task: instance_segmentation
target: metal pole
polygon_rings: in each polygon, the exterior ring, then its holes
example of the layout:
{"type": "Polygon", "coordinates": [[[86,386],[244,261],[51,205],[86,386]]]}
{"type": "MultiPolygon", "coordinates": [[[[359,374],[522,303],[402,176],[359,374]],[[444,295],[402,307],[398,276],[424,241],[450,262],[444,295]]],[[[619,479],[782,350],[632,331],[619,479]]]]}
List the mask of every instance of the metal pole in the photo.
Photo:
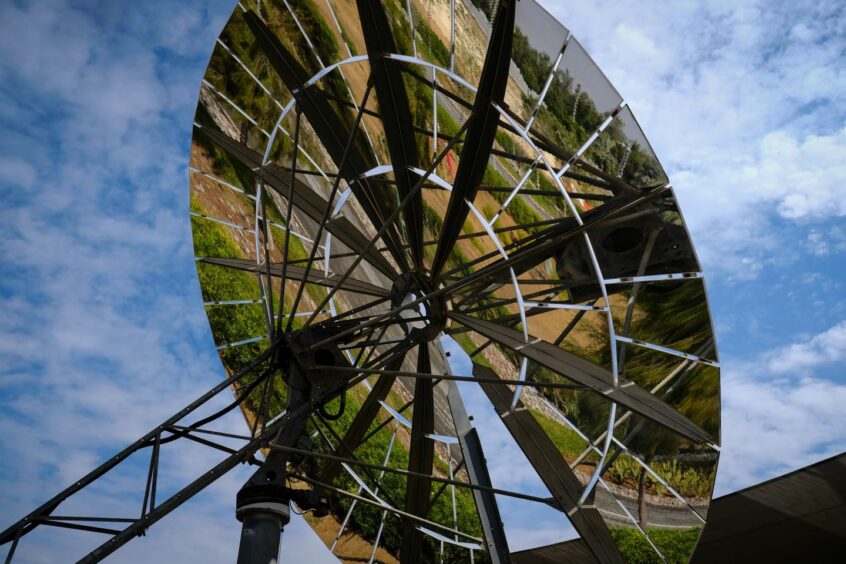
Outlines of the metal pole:
{"type": "Polygon", "coordinates": [[[262,509],[243,516],[242,531],[237,564],[277,564],[280,546],[281,532],[289,520],[290,510],[289,505],[285,504],[273,509],[262,509]]]}

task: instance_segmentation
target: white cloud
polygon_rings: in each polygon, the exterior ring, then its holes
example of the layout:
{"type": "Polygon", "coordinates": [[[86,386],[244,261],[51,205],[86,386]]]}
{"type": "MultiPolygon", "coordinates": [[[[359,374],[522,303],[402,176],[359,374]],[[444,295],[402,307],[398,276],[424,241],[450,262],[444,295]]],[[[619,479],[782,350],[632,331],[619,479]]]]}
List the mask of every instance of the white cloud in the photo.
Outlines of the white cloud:
{"type": "Polygon", "coordinates": [[[807,374],[816,367],[841,361],[846,360],[846,321],[841,323],[807,340],[789,345],[771,353],[767,361],[766,368],[768,373],[779,375],[789,374],[794,376],[807,374]]]}
{"type": "Polygon", "coordinates": [[[37,179],[37,172],[31,164],[20,158],[0,157],[0,183],[21,188],[30,188],[37,179]]]}
{"type": "Polygon", "coordinates": [[[805,242],[805,246],[808,251],[815,256],[820,257],[825,257],[834,254],[838,254],[846,251],[846,232],[842,227],[835,225],[826,230],[818,229],[812,229],[808,234],[805,242]]]}
{"type": "MultiPolygon", "coordinates": [[[[221,377],[201,308],[190,257],[184,166],[193,104],[210,47],[232,5],[224,0],[213,6],[135,3],[130,10],[115,3],[100,3],[97,18],[67,3],[0,3],[0,119],[5,129],[0,144],[0,179],[25,200],[0,208],[0,312],[0,486],[1,523],[8,523],[176,410],[221,377]]],[[[803,225],[844,214],[842,204],[828,204],[845,184],[843,114],[846,71],[841,63],[845,25],[837,2],[774,6],[762,3],[599,3],[582,1],[550,7],[558,12],[628,99],[673,178],[700,249],[709,267],[752,277],[781,242],[768,230],[776,217],[803,225]]],[[[730,488],[759,479],[816,459],[844,444],[843,386],[823,378],[834,360],[842,359],[843,324],[764,358],[726,369],[724,458],[720,481],[730,488]]],[[[233,496],[242,475],[228,476],[121,553],[121,561],[232,561],[239,530],[232,515],[233,496]]],[[[535,488],[496,418],[485,426],[487,451],[497,485],[535,488]]],[[[507,517],[524,544],[550,542],[573,531],[551,520],[539,520],[530,535],[516,510],[507,517]]],[[[843,231],[813,223],[806,240],[822,256],[843,252],[843,231]]],[[[206,455],[185,453],[170,460],[165,473],[169,484],[192,477],[210,462],[206,455]]],[[[284,546],[310,547],[307,559],[316,563],[326,552],[297,520],[283,542],[283,561],[298,561],[284,546]]],[[[74,553],[61,542],[36,543],[37,561],[54,562],[74,553]]]]}
{"type": "Polygon", "coordinates": [[[722,395],[723,407],[723,447],[718,479],[718,493],[725,493],[806,465],[819,459],[841,452],[846,441],[846,384],[840,366],[846,355],[846,322],[842,322],[819,334],[762,354],[753,360],[723,363],[722,395]]]}

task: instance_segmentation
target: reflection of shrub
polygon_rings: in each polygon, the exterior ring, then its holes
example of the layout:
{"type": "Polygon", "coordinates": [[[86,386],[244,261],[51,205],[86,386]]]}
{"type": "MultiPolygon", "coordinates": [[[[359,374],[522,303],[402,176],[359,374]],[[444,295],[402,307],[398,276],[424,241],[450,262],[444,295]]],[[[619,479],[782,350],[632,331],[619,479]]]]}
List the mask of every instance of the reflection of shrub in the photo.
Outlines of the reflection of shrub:
{"type": "MultiPolygon", "coordinates": [[[[267,334],[266,321],[260,304],[230,306],[213,306],[207,309],[211,331],[220,345],[267,334]]],[[[220,266],[198,263],[198,274],[204,301],[220,301],[236,299],[256,299],[259,295],[258,285],[254,275],[220,266]]],[[[196,255],[240,259],[243,255],[221,225],[192,217],[192,228],[196,255]]],[[[250,362],[267,347],[267,342],[263,341],[220,351],[221,359],[228,372],[233,373],[250,362]]],[[[273,392],[268,395],[267,405],[269,413],[278,413],[285,404],[285,385],[277,377],[274,381],[273,392]]],[[[258,410],[261,394],[261,387],[251,393],[247,406],[254,411],[258,410]]],[[[242,380],[242,385],[247,385],[257,377],[256,371],[242,380]]],[[[196,202],[192,197],[192,209],[199,209],[196,202]]]]}
{"type": "Polygon", "coordinates": [[[334,34],[331,30],[318,9],[312,0],[300,0],[292,4],[292,8],[297,12],[297,17],[305,29],[325,65],[338,58],[338,45],[334,34]]]}
{"type": "MultiPolygon", "coordinates": [[[[648,528],[647,532],[654,543],[670,563],[687,563],[699,537],[700,528],[680,529],[670,529],[648,528]]],[[[640,532],[636,528],[620,527],[611,527],[611,534],[617,543],[624,558],[630,564],[644,564],[658,563],[663,562],[640,532]]]]}
{"type": "MultiPolygon", "coordinates": [[[[649,466],[684,498],[709,496],[711,490],[713,465],[710,461],[701,465],[695,465],[691,463],[683,465],[676,460],[653,462],[649,466]]],[[[620,456],[607,471],[615,483],[626,483],[634,488],[638,481],[642,467],[637,461],[627,456],[620,456]]],[[[671,495],[669,491],[650,477],[648,490],[658,495],[671,495]]]]}
{"type": "Polygon", "coordinates": [[[493,15],[493,11],[495,7],[498,3],[491,0],[471,0],[472,4],[478,9],[486,16],[490,21],[493,15]]]}
{"type": "Polygon", "coordinates": [[[448,50],[440,39],[427,24],[425,19],[420,14],[416,14],[415,23],[416,30],[422,41],[417,46],[427,52],[435,62],[442,67],[449,68],[450,54],[448,50]]]}

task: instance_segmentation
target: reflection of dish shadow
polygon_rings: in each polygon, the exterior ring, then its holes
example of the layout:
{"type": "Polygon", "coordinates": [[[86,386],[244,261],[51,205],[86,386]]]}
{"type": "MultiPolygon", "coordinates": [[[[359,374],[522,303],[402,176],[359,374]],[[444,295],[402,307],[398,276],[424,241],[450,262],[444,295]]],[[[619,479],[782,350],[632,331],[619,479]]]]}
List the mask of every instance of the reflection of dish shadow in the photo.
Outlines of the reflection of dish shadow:
{"type": "MultiPolygon", "coordinates": [[[[664,222],[658,209],[646,209],[630,216],[593,229],[590,238],[605,279],[632,277],[638,275],[651,232],[657,232],[654,244],[649,254],[643,275],[695,272],[699,269],[685,226],[664,222]]],[[[599,298],[601,291],[595,280],[590,254],[584,238],[578,236],[564,245],[556,258],[558,274],[562,281],[572,281],[573,285],[569,290],[573,303],[582,303],[599,298]]],[[[622,286],[617,286],[617,291],[621,290],[622,286]]]]}

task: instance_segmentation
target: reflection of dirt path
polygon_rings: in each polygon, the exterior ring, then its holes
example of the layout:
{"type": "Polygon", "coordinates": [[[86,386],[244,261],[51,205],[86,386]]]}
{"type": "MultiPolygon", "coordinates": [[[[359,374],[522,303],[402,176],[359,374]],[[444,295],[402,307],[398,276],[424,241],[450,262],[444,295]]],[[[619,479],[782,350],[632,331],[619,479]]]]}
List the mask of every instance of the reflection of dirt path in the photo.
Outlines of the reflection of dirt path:
{"type": "MultiPolygon", "coordinates": [[[[370,556],[373,545],[358,535],[351,532],[348,526],[339,540],[335,550],[335,555],[343,562],[362,562],[361,557],[366,563],[370,556]]],[[[318,519],[306,515],[306,520],[327,547],[331,545],[340,527],[340,522],[332,515],[318,519]]],[[[377,549],[374,562],[397,563],[398,559],[381,547],[377,549]]]]}

